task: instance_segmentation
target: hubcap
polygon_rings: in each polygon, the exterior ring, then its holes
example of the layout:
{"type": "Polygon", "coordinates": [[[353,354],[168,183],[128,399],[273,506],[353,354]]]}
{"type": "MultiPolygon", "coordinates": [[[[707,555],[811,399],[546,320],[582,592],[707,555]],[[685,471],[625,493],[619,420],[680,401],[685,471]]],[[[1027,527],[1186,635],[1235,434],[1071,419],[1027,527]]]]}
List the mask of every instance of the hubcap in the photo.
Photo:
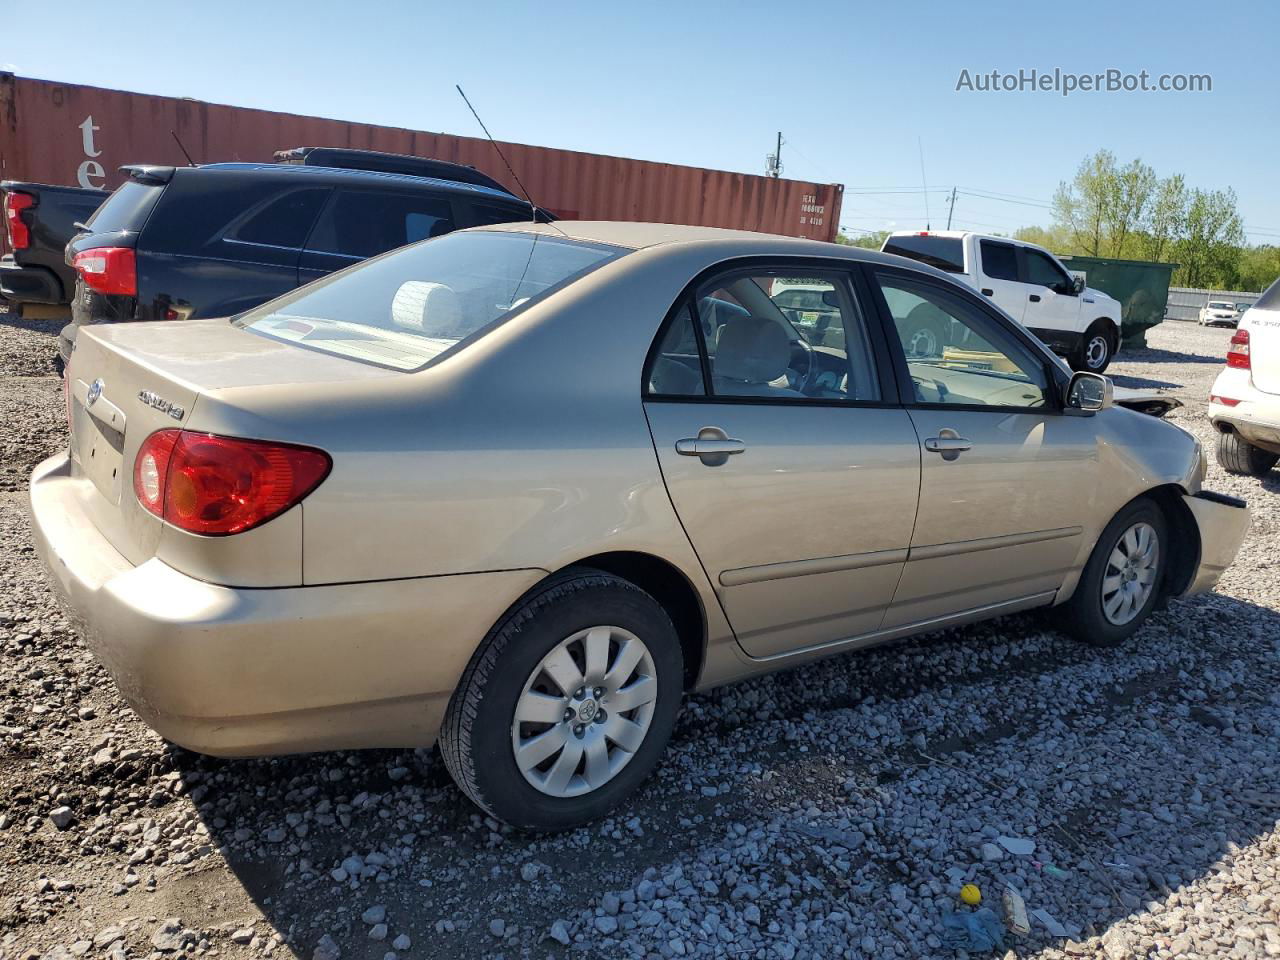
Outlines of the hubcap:
{"type": "Polygon", "coordinates": [[[1144,607],[1154,588],[1159,567],[1159,542],[1155,529],[1147,522],[1139,522],[1128,528],[1120,537],[1109,556],[1103,578],[1101,591],[1103,611],[1108,621],[1119,627],[1133,620],[1144,607]]]}
{"type": "Polygon", "coordinates": [[[911,333],[906,346],[908,355],[915,357],[931,357],[939,354],[937,339],[933,331],[927,328],[919,328],[911,333]]]}
{"type": "Polygon", "coordinates": [[[1086,350],[1086,361],[1090,367],[1096,368],[1101,366],[1107,357],[1109,348],[1107,338],[1100,335],[1089,340],[1086,350]]]}
{"type": "Polygon", "coordinates": [[[652,721],[657,694],[657,679],[653,658],[644,643],[635,635],[617,626],[596,626],[574,634],[557,644],[532,671],[518,700],[512,726],[512,744],[516,763],[526,780],[542,793],[557,797],[571,797],[589,793],[607,783],[623,769],[642,745],[652,721]]]}

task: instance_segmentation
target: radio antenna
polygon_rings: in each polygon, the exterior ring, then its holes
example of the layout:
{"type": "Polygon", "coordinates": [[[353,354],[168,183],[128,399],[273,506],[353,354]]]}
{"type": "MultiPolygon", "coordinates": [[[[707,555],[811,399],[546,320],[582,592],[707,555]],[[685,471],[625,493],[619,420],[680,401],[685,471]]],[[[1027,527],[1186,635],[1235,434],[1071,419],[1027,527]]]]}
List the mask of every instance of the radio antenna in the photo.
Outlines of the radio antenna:
{"type": "MultiPolygon", "coordinates": [[[[537,214],[540,209],[533,201],[530,194],[510,164],[499,146],[460,85],[455,84],[456,89],[488,139],[511,176],[520,189],[531,208],[533,215],[532,219],[537,223],[537,214]]],[[[568,239],[568,235],[552,221],[547,221],[551,226],[568,239]]]]}
{"type": "Polygon", "coordinates": [[[176,133],[176,131],[171,129],[171,135],[188,161],[189,166],[196,167],[197,165],[194,161],[189,153],[176,133]]]}

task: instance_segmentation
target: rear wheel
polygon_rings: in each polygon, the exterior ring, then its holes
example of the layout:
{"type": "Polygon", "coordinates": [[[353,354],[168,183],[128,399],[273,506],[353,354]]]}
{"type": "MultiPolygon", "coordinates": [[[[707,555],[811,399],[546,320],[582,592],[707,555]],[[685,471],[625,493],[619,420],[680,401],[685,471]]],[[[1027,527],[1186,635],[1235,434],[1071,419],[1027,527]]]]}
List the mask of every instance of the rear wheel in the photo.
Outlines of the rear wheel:
{"type": "Polygon", "coordinates": [[[449,705],[439,740],[445,763],[460,788],[481,808],[515,827],[534,830],[565,830],[601,817],[633,792],[655,767],[667,744],[682,694],[683,664],[679,639],[668,615],[652,597],[628,581],[595,571],[581,569],[551,581],[531,595],[490,634],[472,659],[449,705]]]}
{"type": "Polygon", "coordinates": [[[1063,629],[1081,641],[1097,646],[1116,646],[1136,632],[1149,615],[1161,590],[1169,554],[1166,519],[1159,506],[1151,500],[1141,497],[1121,510],[1105,528],[1088,560],[1072,598],[1059,609],[1059,622],[1063,629]]]}
{"type": "Polygon", "coordinates": [[[1219,432],[1217,448],[1217,459],[1220,466],[1230,473],[1259,477],[1265,476],[1276,464],[1280,456],[1252,445],[1232,430],[1219,432]]]}

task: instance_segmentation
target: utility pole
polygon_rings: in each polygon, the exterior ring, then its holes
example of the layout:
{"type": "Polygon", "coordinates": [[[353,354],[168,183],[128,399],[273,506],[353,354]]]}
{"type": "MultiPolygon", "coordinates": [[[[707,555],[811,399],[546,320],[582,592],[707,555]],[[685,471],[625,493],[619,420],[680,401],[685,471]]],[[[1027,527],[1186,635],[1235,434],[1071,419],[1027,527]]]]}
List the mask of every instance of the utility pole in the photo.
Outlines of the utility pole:
{"type": "Polygon", "coordinates": [[[957,189],[954,185],[950,196],[948,217],[946,229],[950,231],[956,196],[957,189]]]}
{"type": "Polygon", "coordinates": [[[779,178],[782,169],[781,158],[781,148],[784,142],[781,131],[777,135],[777,141],[776,152],[766,156],[766,177],[779,178]]]}

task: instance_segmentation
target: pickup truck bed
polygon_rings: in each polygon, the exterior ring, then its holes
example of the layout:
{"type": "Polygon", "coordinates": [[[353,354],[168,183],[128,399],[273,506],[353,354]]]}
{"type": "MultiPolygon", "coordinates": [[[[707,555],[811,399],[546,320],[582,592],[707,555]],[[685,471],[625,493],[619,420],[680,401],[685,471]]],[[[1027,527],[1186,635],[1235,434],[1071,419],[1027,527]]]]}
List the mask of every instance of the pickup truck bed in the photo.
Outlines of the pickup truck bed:
{"type": "Polygon", "coordinates": [[[75,224],[86,222],[109,195],[109,191],[14,181],[1,181],[0,186],[0,206],[6,211],[3,254],[0,258],[0,295],[25,313],[33,305],[61,307],[69,304],[75,290],[75,273],[65,262],[65,246],[78,230],[75,224]],[[28,242],[14,250],[11,226],[8,221],[7,198],[11,196],[31,198],[15,214],[26,228],[28,242]]]}

